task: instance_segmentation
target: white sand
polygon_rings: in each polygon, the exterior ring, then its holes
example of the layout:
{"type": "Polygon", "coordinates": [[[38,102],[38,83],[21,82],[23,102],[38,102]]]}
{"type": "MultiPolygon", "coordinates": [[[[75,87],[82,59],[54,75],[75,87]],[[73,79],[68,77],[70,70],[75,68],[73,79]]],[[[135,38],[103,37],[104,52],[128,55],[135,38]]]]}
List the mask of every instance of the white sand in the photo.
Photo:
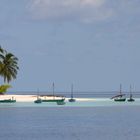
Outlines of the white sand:
{"type": "MultiPolygon", "coordinates": [[[[37,95],[8,95],[4,94],[6,95],[0,95],[0,100],[8,99],[12,99],[12,98],[16,99],[17,102],[33,102],[37,99],[37,95]]],[[[98,99],[88,98],[74,98],[78,101],[94,101],[98,99]]],[[[39,97],[42,99],[54,99],[54,97],[50,96],[47,96],[43,97],[39,97]]],[[[61,97],[55,97],[55,99],[61,99],[61,97]]],[[[68,99],[70,98],[66,98],[66,102],[68,99]]]]}
{"type": "Polygon", "coordinates": [[[32,95],[0,95],[0,100],[8,99],[12,99],[12,98],[16,99],[17,102],[31,102],[35,100],[36,100],[36,96],[32,95]]]}

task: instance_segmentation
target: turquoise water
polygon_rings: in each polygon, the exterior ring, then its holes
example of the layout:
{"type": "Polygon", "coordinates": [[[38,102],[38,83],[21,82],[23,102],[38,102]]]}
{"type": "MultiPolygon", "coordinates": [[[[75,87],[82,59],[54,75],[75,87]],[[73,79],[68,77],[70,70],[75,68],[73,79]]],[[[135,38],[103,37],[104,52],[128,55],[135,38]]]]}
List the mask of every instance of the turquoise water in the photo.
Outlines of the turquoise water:
{"type": "Polygon", "coordinates": [[[0,104],[0,140],[63,140],[61,139],[68,140],[140,140],[140,110],[139,112],[140,104],[140,100],[137,98],[136,102],[130,103],[126,102],[122,103],[117,103],[110,100],[99,99],[93,102],[81,102],[69,103],[67,102],[65,106],[59,106],[54,103],[44,103],[40,104],[28,103],[3,104],[0,104]]]}
{"type": "Polygon", "coordinates": [[[33,102],[24,102],[8,103],[0,103],[0,107],[89,107],[104,106],[104,107],[111,106],[140,106],[140,98],[136,98],[135,101],[136,102],[127,102],[129,101],[121,102],[114,102],[113,100],[106,98],[97,98],[92,101],[84,101],[68,102],[67,100],[65,105],[58,105],[55,103],[47,103],[45,102],[40,104],[36,104],[33,102]]]}

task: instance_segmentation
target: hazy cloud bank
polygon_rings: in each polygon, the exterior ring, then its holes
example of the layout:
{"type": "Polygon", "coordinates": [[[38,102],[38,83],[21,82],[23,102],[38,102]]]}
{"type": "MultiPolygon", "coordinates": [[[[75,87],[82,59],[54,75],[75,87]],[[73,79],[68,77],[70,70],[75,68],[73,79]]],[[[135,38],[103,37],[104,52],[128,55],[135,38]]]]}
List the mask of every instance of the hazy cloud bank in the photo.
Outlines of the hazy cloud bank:
{"type": "Polygon", "coordinates": [[[106,5],[106,0],[32,0],[29,6],[28,7],[30,10],[34,19],[45,20],[43,19],[60,20],[76,20],[84,22],[92,22],[98,20],[103,20],[108,18],[112,15],[112,11],[113,12],[111,8],[107,8],[106,5]]]}

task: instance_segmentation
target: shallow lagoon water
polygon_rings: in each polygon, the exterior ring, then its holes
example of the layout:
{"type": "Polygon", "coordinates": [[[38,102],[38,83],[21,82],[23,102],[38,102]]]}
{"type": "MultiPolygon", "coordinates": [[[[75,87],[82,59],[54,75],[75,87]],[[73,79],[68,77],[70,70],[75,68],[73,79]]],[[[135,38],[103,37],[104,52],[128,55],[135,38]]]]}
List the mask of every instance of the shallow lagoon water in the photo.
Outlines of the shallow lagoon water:
{"type": "Polygon", "coordinates": [[[65,106],[59,106],[54,103],[41,103],[43,104],[26,103],[4,104],[0,104],[0,140],[59,140],[92,140],[140,140],[140,112],[139,110],[140,106],[139,99],[136,99],[136,102],[130,103],[126,102],[122,103],[117,103],[110,100],[99,99],[93,102],[81,102],[69,103],[67,102],[65,106]]]}
{"type": "Polygon", "coordinates": [[[91,100],[93,101],[84,101],[68,102],[67,100],[65,105],[58,105],[54,102],[55,103],[51,102],[53,103],[49,102],[50,103],[44,102],[40,104],[36,104],[33,102],[24,102],[8,103],[0,103],[0,108],[3,107],[97,107],[97,106],[101,107],[116,106],[140,106],[140,98],[136,98],[135,101],[136,102],[128,102],[127,100],[124,102],[114,102],[113,100],[106,98],[97,98],[95,99],[91,100]]]}

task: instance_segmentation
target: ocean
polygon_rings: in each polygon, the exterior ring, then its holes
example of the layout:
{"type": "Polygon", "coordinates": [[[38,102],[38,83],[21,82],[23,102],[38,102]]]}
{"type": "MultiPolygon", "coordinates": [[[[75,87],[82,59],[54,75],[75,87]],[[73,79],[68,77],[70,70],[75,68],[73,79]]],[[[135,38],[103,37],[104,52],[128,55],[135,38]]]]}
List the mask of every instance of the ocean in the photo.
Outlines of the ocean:
{"type": "Polygon", "coordinates": [[[111,105],[93,106],[79,107],[81,106],[41,106],[37,105],[33,106],[33,104],[29,106],[9,105],[0,105],[0,140],[63,140],[121,140],[140,140],[140,114],[139,105],[124,105],[124,104],[112,106],[111,105]]]}

